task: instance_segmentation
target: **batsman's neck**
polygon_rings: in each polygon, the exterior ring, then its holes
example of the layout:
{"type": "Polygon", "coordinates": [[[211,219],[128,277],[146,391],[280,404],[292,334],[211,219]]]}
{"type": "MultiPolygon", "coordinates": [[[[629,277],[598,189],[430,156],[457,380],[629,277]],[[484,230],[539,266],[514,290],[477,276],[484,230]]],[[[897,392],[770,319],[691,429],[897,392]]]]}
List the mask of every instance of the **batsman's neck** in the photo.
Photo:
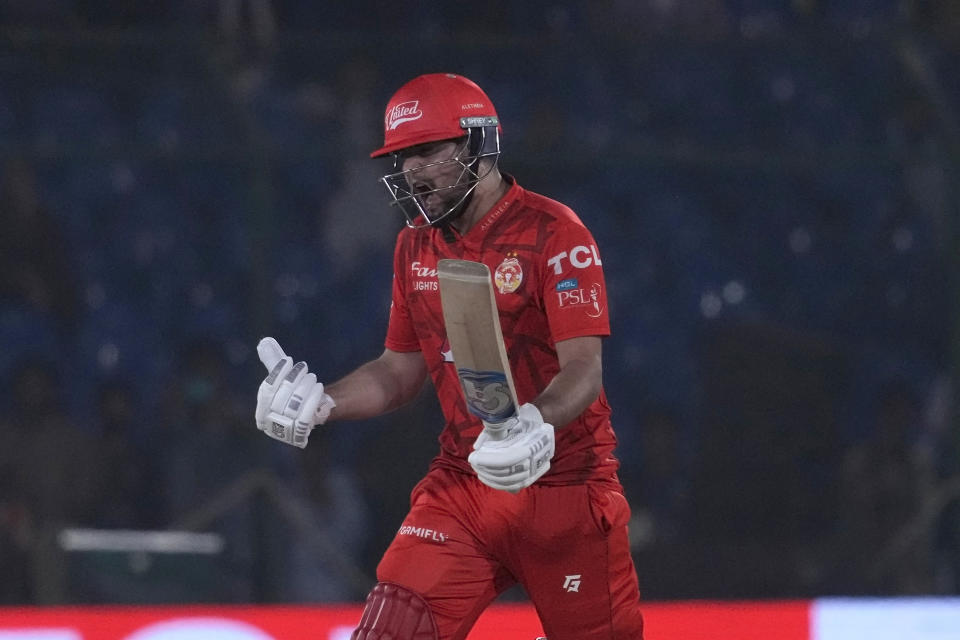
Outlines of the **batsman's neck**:
{"type": "Polygon", "coordinates": [[[477,184],[469,205],[463,215],[450,224],[461,236],[466,234],[473,226],[483,218],[506,193],[509,189],[510,185],[503,177],[495,167],[477,184]]]}

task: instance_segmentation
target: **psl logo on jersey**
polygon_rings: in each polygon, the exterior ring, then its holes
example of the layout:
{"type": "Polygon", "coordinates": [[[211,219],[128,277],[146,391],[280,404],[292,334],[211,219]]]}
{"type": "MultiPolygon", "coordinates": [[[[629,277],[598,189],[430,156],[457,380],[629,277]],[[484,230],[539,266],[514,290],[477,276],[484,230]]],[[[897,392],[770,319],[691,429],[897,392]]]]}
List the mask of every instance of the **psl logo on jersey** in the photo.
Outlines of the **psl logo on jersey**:
{"type": "Polygon", "coordinates": [[[600,284],[591,284],[590,291],[590,300],[591,310],[587,310],[587,315],[593,318],[597,318],[601,316],[603,312],[603,309],[599,303],[601,290],[600,284]]]}
{"type": "Polygon", "coordinates": [[[496,269],[494,277],[495,284],[498,290],[502,294],[513,293],[518,289],[523,279],[523,272],[519,261],[515,254],[509,254],[496,269]]]}
{"type": "Polygon", "coordinates": [[[419,108],[419,100],[412,100],[395,105],[386,115],[385,124],[387,130],[393,130],[403,123],[420,119],[424,114],[419,108]]]}
{"type": "Polygon", "coordinates": [[[584,306],[586,315],[592,318],[598,318],[603,314],[604,309],[600,302],[602,289],[599,284],[593,283],[588,289],[580,288],[558,291],[558,307],[565,308],[579,306],[584,306]]]}

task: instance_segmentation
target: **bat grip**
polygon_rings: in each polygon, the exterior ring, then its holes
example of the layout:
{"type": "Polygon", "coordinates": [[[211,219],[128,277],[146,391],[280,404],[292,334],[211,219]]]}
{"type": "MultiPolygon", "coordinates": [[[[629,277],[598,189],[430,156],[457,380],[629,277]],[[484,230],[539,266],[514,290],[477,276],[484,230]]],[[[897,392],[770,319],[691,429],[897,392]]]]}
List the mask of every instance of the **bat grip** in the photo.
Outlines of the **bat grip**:
{"type": "Polygon", "coordinates": [[[506,425],[508,421],[512,419],[511,417],[506,420],[501,422],[489,422],[483,419],[482,421],[487,432],[491,440],[498,441],[504,439],[506,435],[506,425]]]}

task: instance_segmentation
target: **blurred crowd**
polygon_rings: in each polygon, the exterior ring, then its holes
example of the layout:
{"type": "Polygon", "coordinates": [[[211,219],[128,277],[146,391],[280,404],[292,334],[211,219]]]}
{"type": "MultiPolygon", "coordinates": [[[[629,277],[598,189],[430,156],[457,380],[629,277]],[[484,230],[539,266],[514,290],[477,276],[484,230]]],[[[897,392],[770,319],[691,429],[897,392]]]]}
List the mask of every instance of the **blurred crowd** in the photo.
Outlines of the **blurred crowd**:
{"type": "Polygon", "coordinates": [[[630,530],[643,592],[653,598],[960,593],[960,437],[955,395],[960,356],[960,197],[955,188],[960,156],[960,8],[950,0],[679,0],[457,3],[301,2],[294,0],[184,0],[152,3],[85,0],[0,0],[0,467],[0,604],[139,597],[125,585],[88,582],[82,596],[56,587],[48,569],[62,528],[147,529],[186,528],[221,533],[227,541],[219,599],[231,601],[336,601],[362,598],[379,557],[405,513],[407,495],[435,452],[442,419],[428,388],[416,403],[392,416],[317,432],[303,453],[261,437],[252,421],[255,390],[263,375],[253,347],[262,335],[274,335],[328,381],[380,351],[387,322],[393,237],[402,223],[376,179],[389,169],[366,158],[381,134],[381,108],[394,88],[417,73],[460,71],[487,88],[504,122],[503,167],[525,185],[571,205],[594,231],[604,257],[615,332],[605,345],[605,376],[633,518],[630,530]]]}

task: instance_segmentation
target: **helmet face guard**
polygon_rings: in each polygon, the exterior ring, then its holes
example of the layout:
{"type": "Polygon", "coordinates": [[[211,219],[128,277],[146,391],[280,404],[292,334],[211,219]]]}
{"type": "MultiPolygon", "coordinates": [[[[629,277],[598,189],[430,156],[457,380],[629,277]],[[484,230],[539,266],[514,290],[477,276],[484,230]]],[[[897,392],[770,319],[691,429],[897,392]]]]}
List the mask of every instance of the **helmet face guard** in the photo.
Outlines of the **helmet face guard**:
{"type": "MultiPolygon", "coordinates": [[[[396,171],[380,178],[394,200],[390,203],[400,208],[406,219],[407,226],[416,229],[445,224],[462,214],[468,205],[476,187],[498,164],[500,147],[497,117],[461,118],[461,125],[466,133],[453,155],[448,159],[430,163],[404,171],[396,171]],[[423,170],[450,166],[458,172],[457,178],[452,184],[428,187],[418,177],[423,170]],[[427,205],[427,199],[434,195],[441,200],[443,209],[431,213],[427,205]],[[481,167],[482,161],[489,158],[493,160],[481,167]]],[[[396,170],[403,166],[403,150],[394,153],[396,170]]]]}

